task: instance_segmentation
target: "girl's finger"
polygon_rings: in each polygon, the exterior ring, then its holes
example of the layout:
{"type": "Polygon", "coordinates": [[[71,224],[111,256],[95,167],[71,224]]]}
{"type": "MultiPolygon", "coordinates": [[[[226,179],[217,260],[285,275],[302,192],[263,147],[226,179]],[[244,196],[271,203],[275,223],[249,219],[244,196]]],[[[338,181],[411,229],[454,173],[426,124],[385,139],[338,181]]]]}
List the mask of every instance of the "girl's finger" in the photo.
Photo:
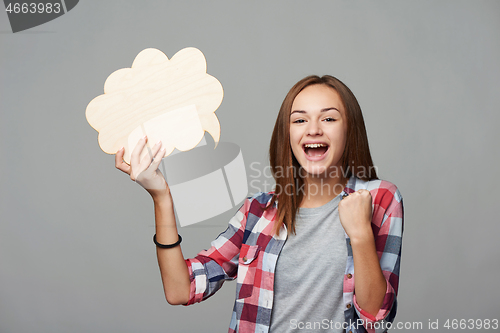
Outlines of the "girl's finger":
{"type": "Polygon", "coordinates": [[[152,158],[155,158],[160,150],[162,146],[162,142],[160,141],[158,141],[155,145],[155,147],[154,145],[151,152],[152,154],[152,158]]]}
{"type": "Polygon", "coordinates": [[[160,140],[152,149],[150,154],[146,154],[141,161],[141,170],[143,170],[147,169],[150,165],[153,159],[156,155],[160,149],[162,144],[160,140]]]}
{"type": "Polygon", "coordinates": [[[165,155],[166,149],[164,148],[160,150],[159,150],[155,156],[150,166],[151,169],[152,167],[152,170],[156,171],[163,158],[165,155]]]}
{"type": "Polygon", "coordinates": [[[123,161],[123,158],[125,150],[123,147],[115,153],[115,167],[123,172],[129,174],[130,176],[131,169],[130,165],[129,165],[123,161]]]}
{"type": "Polygon", "coordinates": [[[147,141],[147,136],[145,136],[139,140],[136,146],[132,152],[131,157],[131,166],[135,166],[134,167],[138,166],[140,162],[139,158],[140,158],[141,153],[145,146],[147,141]]]}

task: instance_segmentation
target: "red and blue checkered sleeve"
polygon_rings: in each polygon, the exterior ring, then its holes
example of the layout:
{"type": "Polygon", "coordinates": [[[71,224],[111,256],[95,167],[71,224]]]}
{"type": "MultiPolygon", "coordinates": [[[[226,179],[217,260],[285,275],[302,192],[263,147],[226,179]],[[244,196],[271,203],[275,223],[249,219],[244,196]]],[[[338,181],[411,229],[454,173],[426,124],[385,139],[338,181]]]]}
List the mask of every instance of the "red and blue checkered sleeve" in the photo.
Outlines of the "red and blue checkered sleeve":
{"type": "Polygon", "coordinates": [[[223,232],[211,243],[211,247],[207,250],[200,251],[195,258],[185,260],[189,270],[191,284],[189,301],[186,305],[190,305],[204,300],[208,298],[221,288],[222,284],[227,280],[232,280],[236,278],[239,254],[245,229],[246,221],[251,201],[247,198],[243,204],[235,215],[230,221],[227,229],[223,232]]]}
{"type": "Polygon", "coordinates": [[[388,182],[382,181],[380,188],[372,192],[372,197],[375,193],[372,226],[374,228],[376,248],[382,272],[386,280],[387,287],[382,306],[378,313],[374,316],[360,308],[356,301],[354,294],[354,301],[355,309],[360,319],[363,319],[368,332],[375,332],[375,330],[370,328],[370,324],[381,320],[392,323],[396,314],[397,303],[396,298],[398,290],[401,253],[403,226],[403,201],[400,193],[396,186],[388,182]]]}

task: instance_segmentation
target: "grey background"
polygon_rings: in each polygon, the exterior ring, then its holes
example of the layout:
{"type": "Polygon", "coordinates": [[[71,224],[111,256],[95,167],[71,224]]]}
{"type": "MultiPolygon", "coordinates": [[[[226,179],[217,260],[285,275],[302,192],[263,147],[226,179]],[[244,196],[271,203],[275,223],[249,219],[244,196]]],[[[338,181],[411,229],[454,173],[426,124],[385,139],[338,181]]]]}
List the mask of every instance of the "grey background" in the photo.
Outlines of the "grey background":
{"type": "MultiPolygon", "coordinates": [[[[373,156],[381,177],[398,185],[405,200],[405,227],[397,322],[423,322],[425,331],[429,320],[464,319],[499,318],[499,274],[498,172],[500,53],[500,1],[117,1],[81,1],[72,11],[55,20],[22,33],[12,34],[5,12],[0,13],[0,152],[0,332],[227,332],[233,303],[235,283],[229,283],[209,301],[186,308],[169,306],[164,299],[152,238],[154,227],[152,202],[147,193],[114,168],[114,157],[101,152],[97,144],[97,133],[85,122],[85,106],[102,91],[106,77],[119,68],[129,67],[137,53],[146,47],[158,47],[170,57],[183,47],[194,46],[202,50],[208,60],[208,72],[218,78],[225,88],[225,99],[217,112],[222,128],[221,140],[236,143],[242,148],[252,192],[270,189],[256,170],[263,170],[267,164],[267,149],[278,108],[288,89],[299,79],[310,74],[333,74],[345,82],[355,93],[363,109],[373,156]]],[[[191,258],[223,230],[234,211],[182,230],[184,255],[191,258]]]]}

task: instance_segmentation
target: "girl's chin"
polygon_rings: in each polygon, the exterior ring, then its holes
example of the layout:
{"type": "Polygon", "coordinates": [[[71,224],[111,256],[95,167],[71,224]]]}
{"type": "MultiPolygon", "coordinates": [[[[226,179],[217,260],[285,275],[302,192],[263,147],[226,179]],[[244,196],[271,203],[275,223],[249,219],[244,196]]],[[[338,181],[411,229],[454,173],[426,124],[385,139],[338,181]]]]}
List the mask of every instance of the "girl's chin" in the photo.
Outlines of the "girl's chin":
{"type": "Polygon", "coordinates": [[[326,167],[321,167],[317,166],[315,167],[308,166],[304,167],[304,169],[307,173],[307,176],[310,177],[315,177],[320,178],[328,176],[328,172],[326,167]]]}
{"type": "Polygon", "coordinates": [[[302,170],[304,176],[310,177],[321,178],[329,177],[334,178],[338,177],[341,173],[338,171],[340,171],[340,167],[336,166],[332,166],[328,167],[324,165],[311,165],[310,163],[306,163],[306,164],[301,166],[302,170]]]}

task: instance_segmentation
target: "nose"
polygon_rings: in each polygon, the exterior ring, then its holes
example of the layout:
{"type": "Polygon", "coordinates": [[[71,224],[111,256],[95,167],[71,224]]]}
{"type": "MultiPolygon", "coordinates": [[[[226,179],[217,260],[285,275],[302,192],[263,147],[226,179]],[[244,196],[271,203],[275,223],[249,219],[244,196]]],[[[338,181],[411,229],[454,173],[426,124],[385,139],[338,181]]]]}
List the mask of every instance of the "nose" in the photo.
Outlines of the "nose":
{"type": "Polygon", "coordinates": [[[315,121],[309,121],[307,132],[308,135],[314,135],[312,136],[321,135],[323,134],[320,124],[321,123],[319,123],[315,121]]]}

